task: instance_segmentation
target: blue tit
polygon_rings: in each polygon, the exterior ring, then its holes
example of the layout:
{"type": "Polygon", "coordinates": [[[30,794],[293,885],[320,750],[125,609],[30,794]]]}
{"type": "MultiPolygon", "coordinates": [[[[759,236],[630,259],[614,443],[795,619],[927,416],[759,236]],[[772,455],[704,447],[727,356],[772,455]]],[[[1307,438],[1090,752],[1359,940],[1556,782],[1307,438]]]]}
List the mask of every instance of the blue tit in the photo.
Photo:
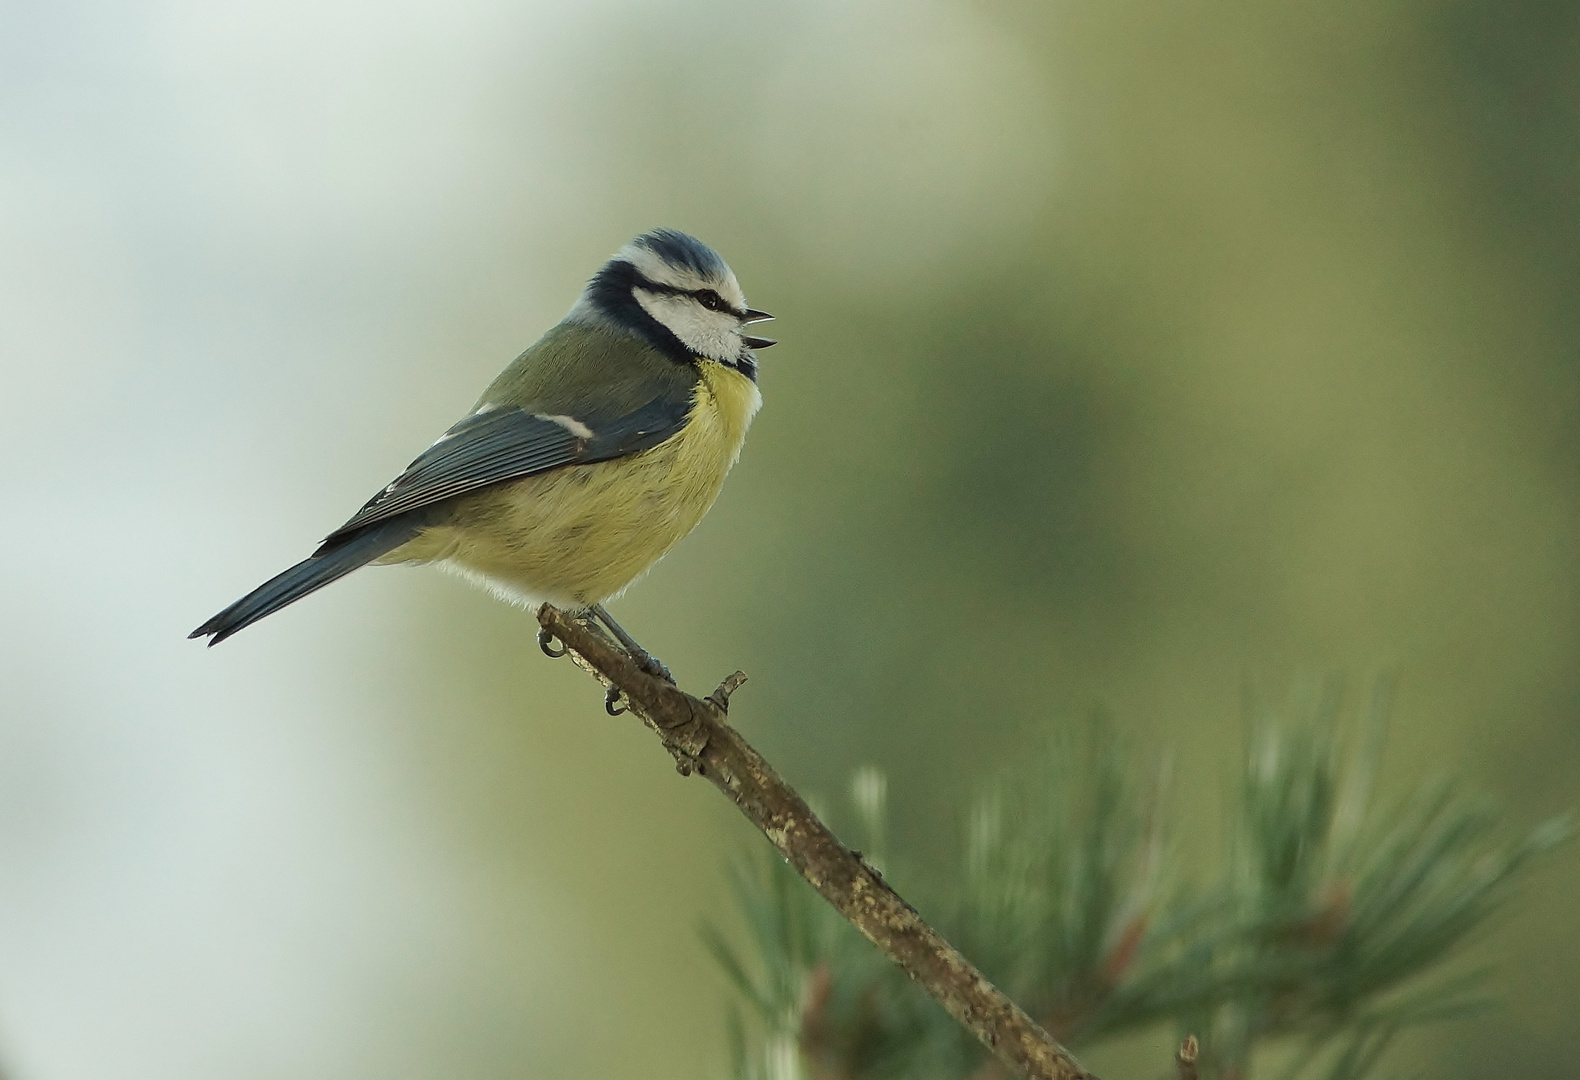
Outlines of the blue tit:
{"type": "Polygon", "coordinates": [[[435,564],[482,585],[502,598],[534,607],[542,602],[599,617],[648,669],[668,676],[609,616],[601,605],[626,589],[697,525],[717,497],[760,403],[755,352],[775,343],[742,331],[772,316],[749,307],[733,272],[713,249],[685,233],[659,228],[630,241],[593,276],[566,317],[512,362],[484,392],[475,407],[321,544],[315,554],[273,578],[211,618],[189,636],[217,642],[366,564],[435,564]]]}

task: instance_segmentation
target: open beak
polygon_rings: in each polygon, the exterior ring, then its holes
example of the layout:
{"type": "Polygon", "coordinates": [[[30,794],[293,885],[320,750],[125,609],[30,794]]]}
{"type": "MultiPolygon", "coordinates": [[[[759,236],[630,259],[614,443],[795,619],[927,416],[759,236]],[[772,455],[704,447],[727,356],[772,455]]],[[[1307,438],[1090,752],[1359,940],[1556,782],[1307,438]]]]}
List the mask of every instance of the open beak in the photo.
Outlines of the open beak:
{"type": "Polygon", "coordinates": [[[741,320],[743,324],[750,324],[758,322],[771,320],[775,317],[766,312],[760,310],[747,308],[743,314],[741,320]]]}
{"type": "Polygon", "coordinates": [[[758,337],[742,335],[742,341],[749,348],[756,350],[765,349],[778,343],[775,339],[769,339],[758,337]]]}

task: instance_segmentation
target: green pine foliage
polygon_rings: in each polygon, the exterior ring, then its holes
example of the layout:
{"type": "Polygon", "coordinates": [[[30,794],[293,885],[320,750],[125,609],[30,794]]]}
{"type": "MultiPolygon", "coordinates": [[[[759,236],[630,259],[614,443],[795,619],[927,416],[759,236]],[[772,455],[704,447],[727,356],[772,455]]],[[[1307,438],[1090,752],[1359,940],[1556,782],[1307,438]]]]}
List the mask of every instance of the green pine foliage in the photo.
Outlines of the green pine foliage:
{"type": "MultiPolygon", "coordinates": [[[[1554,818],[1521,835],[1509,835],[1490,806],[1447,780],[1425,781],[1400,797],[1381,799],[1374,790],[1385,725],[1385,687],[1347,740],[1334,686],[1252,721],[1215,876],[1183,863],[1169,837],[1166,770],[1144,768],[1101,720],[1077,735],[1056,737],[1036,774],[989,790],[970,811],[958,865],[891,867],[884,839],[886,783],[875,769],[857,771],[850,790],[858,840],[869,863],[893,876],[942,932],[1060,1040],[1076,1050],[1157,1024],[1200,1037],[1200,1076],[1245,1080],[1269,1060],[1257,1050],[1282,1045],[1291,1064],[1279,1075],[1344,1080],[1373,1076],[1383,1052],[1400,1031],[1483,1007],[1486,971],[1456,969],[1452,956],[1504,901],[1518,870],[1571,833],[1568,818],[1554,818]]],[[[737,1080],[985,1080],[1003,1075],[976,1042],[825,904],[781,859],[759,853],[732,866],[734,892],[747,933],[738,947],[710,927],[705,936],[739,996],[731,1027],[737,1080]]]]}

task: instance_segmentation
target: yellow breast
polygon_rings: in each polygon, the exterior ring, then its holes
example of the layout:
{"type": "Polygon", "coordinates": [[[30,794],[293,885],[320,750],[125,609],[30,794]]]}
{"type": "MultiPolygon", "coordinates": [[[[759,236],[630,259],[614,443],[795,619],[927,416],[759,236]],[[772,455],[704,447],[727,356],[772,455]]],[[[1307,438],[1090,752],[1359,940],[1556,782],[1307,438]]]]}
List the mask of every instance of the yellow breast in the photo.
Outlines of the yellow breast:
{"type": "Polygon", "coordinates": [[[762,400],[756,384],[739,372],[711,361],[699,360],[700,376],[686,425],[670,439],[643,453],[594,465],[573,466],[499,485],[461,498],[444,524],[432,527],[389,557],[388,561],[436,562],[480,581],[507,598],[534,604],[543,601],[574,608],[604,601],[624,590],[696,526],[713,503],[740,452],[747,429],[762,400]]]}
{"type": "Polygon", "coordinates": [[[738,457],[747,430],[761,403],[761,395],[755,382],[736,370],[710,360],[698,359],[702,377],[697,386],[696,398],[687,427],[679,437],[684,438],[695,429],[708,442],[727,452],[727,461],[723,468],[725,474],[738,457]]]}

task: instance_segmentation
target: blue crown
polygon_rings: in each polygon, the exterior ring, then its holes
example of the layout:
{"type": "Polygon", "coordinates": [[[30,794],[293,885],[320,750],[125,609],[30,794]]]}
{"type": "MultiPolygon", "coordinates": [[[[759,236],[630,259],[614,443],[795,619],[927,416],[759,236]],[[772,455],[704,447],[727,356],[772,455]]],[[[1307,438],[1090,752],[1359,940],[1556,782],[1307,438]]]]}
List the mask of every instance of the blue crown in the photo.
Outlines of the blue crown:
{"type": "Polygon", "coordinates": [[[632,243],[650,251],[672,267],[689,270],[705,278],[715,279],[724,277],[728,272],[727,265],[717,252],[699,240],[685,233],[667,228],[658,228],[635,238],[632,243]]]}

